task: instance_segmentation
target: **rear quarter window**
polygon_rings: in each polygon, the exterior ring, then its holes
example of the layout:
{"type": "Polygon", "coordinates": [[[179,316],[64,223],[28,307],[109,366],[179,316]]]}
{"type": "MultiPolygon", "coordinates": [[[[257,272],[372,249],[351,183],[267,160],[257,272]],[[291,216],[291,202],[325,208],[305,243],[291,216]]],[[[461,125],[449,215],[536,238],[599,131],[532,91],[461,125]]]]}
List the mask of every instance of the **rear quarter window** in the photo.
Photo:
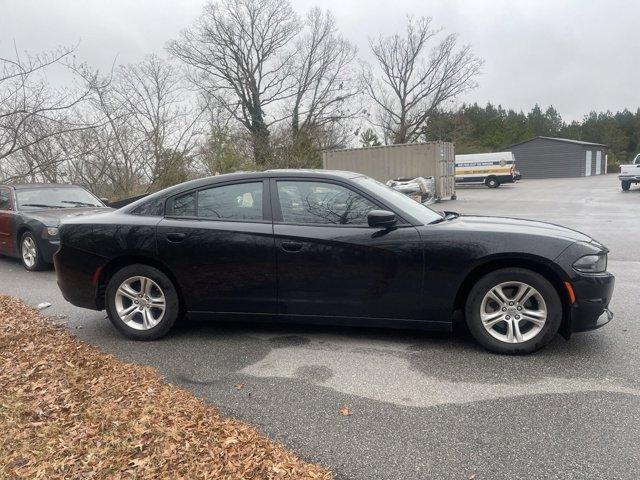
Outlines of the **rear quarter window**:
{"type": "Polygon", "coordinates": [[[160,198],[156,199],[149,200],[138,206],[129,213],[134,215],[145,216],[163,216],[164,210],[165,198],[160,198]]]}

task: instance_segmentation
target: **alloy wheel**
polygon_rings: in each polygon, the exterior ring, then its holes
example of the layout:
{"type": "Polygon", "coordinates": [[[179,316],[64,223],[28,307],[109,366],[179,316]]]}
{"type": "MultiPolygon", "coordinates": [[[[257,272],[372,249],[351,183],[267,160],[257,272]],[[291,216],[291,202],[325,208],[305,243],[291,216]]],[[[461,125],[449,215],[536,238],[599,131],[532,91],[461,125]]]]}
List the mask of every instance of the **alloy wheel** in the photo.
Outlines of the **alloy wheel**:
{"type": "Polygon", "coordinates": [[[542,330],[547,320],[548,311],[544,298],[534,287],[523,282],[513,281],[498,284],[489,290],[483,298],[480,308],[480,319],[485,330],[493,337],[505,343],[522,343],[530,340],[538,335],[542,330]]]}
{"type": "Polygon", "coordinates": [[[131,328],[138,330],[148,330],[154,327],[160,323],[164,316],[166,308],[166,301],[164,293],[158,284],[150,278],[143,276],[133,276],[123,281],[118,288],[115,295],[115,305],[118,316],[122,322],[131,328]]]}
{"type": "Polygon", "coordinates": [[[35,243],[32,237],[26,235],[22,243],[22,258],[25,265],[29,268],[33,268],[36,263],[37,257],[37,252],[35,243]]]}

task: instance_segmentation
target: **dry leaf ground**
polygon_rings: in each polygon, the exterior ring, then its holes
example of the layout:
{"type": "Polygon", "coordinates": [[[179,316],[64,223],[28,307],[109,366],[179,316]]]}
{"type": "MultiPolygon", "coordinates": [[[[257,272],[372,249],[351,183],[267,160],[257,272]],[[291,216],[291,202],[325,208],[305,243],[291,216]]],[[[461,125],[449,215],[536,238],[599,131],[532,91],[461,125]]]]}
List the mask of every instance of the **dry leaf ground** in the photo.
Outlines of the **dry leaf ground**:
{"type": "Polygon", "coordinates": [[[52,324],[37,312],[12,297],[0,296],[0,478],[51,479],[57,478],[134,479],[330,479],[332,474],[319,466],[302,461],[291,452],[262,436],[252,427],[237,420],[221,417],[216,408],[207,405],[190,393],[165,383],[152,368],[124,363],[75,338],[65,330],[52,324]]]}

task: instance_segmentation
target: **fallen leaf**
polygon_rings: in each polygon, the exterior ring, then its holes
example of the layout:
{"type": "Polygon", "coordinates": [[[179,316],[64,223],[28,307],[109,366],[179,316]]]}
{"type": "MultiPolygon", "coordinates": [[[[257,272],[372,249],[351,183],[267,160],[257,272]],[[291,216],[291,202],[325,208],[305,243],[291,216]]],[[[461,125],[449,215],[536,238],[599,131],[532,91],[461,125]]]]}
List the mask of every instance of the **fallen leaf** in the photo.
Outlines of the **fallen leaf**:
{"type": "MultiPolygon", "coordinates": [[[[333,477],[326,469],[299,459],[294,453],[264,437],[253,427],[234,419],[221,416],[216,408],[202,401],[188,391],[169,384],[151,367],[125,363],[91,345],[84,343],[67,330],[54,325],[52,320],[14,298],[0,294],[0,454],[0,478],[96,478],[152,480],[158,478],[270,479],[275,480],[329,480],[333,477]]],[[[244,384],[236,384],[237,390],[244,388],[244,384]]]]}
{"type": "Polygon", "coordinates": [[[244,384],[240,383],[234,386],[236,390],[240,390],[244,388],[244,384]]]}
{"type": "Polygon", "coordinates": [[[348,416],[352,415],[352,411],[350,410],[348,406],[345,405],[340,408],[339,413],[344,416],[348,416]]]}

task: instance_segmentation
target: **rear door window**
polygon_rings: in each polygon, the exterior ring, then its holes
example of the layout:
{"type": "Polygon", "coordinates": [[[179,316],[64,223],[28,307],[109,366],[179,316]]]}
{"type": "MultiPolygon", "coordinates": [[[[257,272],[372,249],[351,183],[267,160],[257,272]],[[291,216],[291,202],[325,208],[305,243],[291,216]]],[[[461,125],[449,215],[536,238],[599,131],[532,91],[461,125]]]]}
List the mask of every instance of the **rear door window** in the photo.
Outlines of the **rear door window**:
{"type": "Polygon", "coordinates": [[[200,190],[177,197],[173,203],[173,216],[194,217],[221,220],[232,220],[259,221],[263,220],[263,181],[218,186],[200,190]]]}
{"type": "Polygon", "coordinates": [[[181,217],[196,217],[196,198],[197,192],[192,192],[185,195],[180,196],[174,199],[173,206],[173,215],[181,217]]]}

